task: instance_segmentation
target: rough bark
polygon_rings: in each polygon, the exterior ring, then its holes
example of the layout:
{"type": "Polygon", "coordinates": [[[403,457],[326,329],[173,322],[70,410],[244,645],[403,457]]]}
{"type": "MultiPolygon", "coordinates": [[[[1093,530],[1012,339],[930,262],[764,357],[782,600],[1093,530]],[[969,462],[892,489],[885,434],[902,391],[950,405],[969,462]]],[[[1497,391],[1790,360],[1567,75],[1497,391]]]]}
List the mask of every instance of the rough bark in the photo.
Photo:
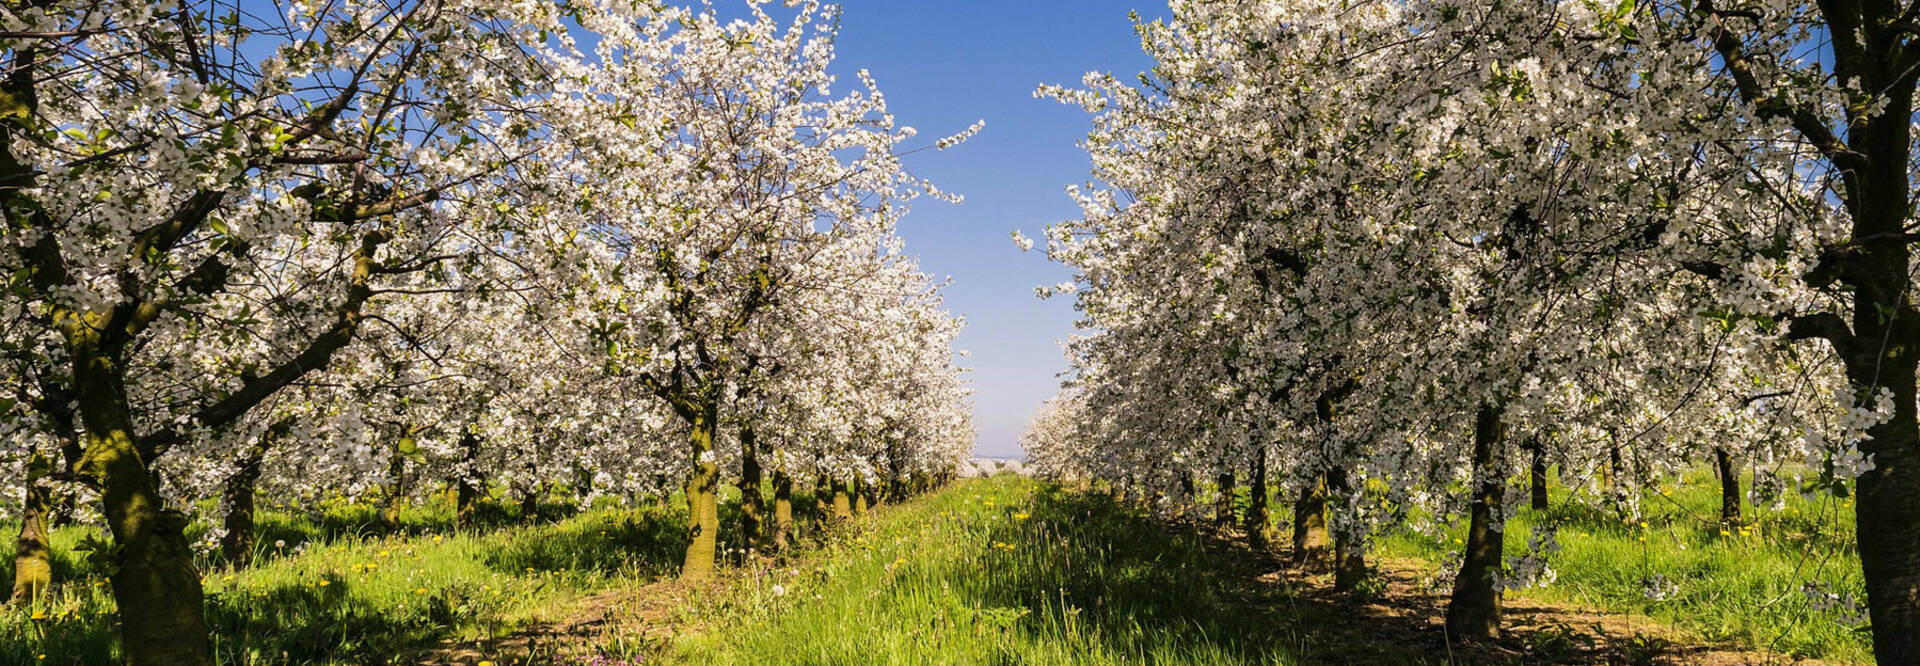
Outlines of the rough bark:
{"type": "Polygon", "coordinates": [[[787,548],[793,527],[792,478],[782,469],[776,469],[773,480],[774,488],[774,523],[772,537],[774,551],[783,551],[787,548]]]}
{"type": "Polygon", "coordinates": [[[1497,513],[1502,506],[1505,480],[1496,465],[1504,437],[1503,413],[1497,406],[1483,405],[1476,416],[1472,454],[1474,485],[1470,511],[1470,521],[1463,559],[1446,612],[1446,629],[1453,638],[1489,639],[1499,635],[1501,617],[1500,592],[1495,582],[1501,566],[1503,534],[1497,513]]]}
{"type": "Polygon", "coordinates": [[[110,577],[122,627],[123,645],[141,646],[128,652],[128,662],[136,666],[199,666],[213,663],[200,579],[184,530],[189,520],[183,513],[166,507],[152,482],[150,466],[141,458],[120,371],[83,338],[69,344],[85,431],[80,471],[101,484],[101,505],[117,551],[117,571],[110,577]]]}
{"type": "Polygon", "coordinates": [[[1255,551],[1264,551],[1270,548],[1273,535],[1269,506],[1267,479],[1267,464],[1265,447],[1259,447],[1255,454],[1249,477],[1249,500],[1244,519],[1249,544],[1255,551]]]}
{"type": "Polygon", "coordinates": [[[718,467],[713,458],[713,429],[717,421],[717,405],[709,404],[689,419],[689,444],[694,463],[684,488],[690,514],[689,538],[680,578],[684,580],[703,580],[711,576],[715,565],[718,530],[718,467]]]}
{"type": "Polygon", "coordinates": [[[1719,478],[1721,487],[1721,500],[1720,518],[1722,523],[1730,525],[1740,524],[1741,520],[1741,493],[1738,470],[1727,451],[1717,447],[1714,451],[1716,472],[1719,478]]]}
{"type": "Polygon", "coordinates": [[[1857,479],[1856,528],[1877,662],[1884,664],[1920,664],[1920,503],[1920,424],[1916,424],[1916,352],[1920,350],[1920,312],[1912,299],[1912,117],[1920,70],[1910,12],[1895,1],[1819,2],[1837,81],[1855,81],[1862,90],[1877,91],[1885,107],[1862,104],[1846,107],[1843,127],[1836,130],[1830,117],[1793,100],[1794,96],[1773,88],[1764,63],[1753,63],[1737,24],[1722,24],[1711,33],[1713,47],[1754,115],[1788,123],[1830,162],[1851,227],[1849,243],[1835,247],[1806,277],[1814,287],[1846,287],[1837,291],[1852,297],[1851,321],[1830,313],[1793,320],[1789,337],[1827,339],[1843,361],[1861,404],[1872,404],[1882,390],[1892,392],[1893,416],[1871,428],[1859,448],[1875,465],[1857,479]]]}
{"type": "Polygon", "coordinates": [[[1191,471],[1183,471],[1179,477],[1179,487],[1180,491],[1179,506],[1177,512],[1183,519],[1195,512],[1196,504],[1198,500],[1195,482],[1191,471]]]}
{"type": "Polygon", "coordinates": [[[1235,474],[1229,470],[1216,475],[1216,492],[1214,514],[1214,524],[1222,527],[1231,525],[1234,519],[1234,508],[1235,474]]]}
{"type": "Polygon", "coordinates": [[[852,503],[848,491],[847,482],[835,478],[831,483],[831,520],[837,523],[848,521],[852,518],[852,503]]]}
{"type": "Polygon", "coordinates": [[[478,475],[477,469],[480,440],[477,434],[470,431],[462,435],[459,445],[464,459],[462,468],[455,480],[456,492],[456,504],[455,527],[462,530],[472,528],[476,516],[478,503],[484,493],[484,482],[478,475]]]}
{"type": "Polygon", "coordinates": [[[530,485],[522,491],[520,498],[520,521],[530,523],[536,521],[539,517],[539,508],[540,490],[538,485],[530,485]]]}
{"type": "Polygon", "coordinates": [[[258,439],[236,458],[237,468],[223,486],[223,500],[227,509],[223,523],[225,531],[220,543],[222,555],[230,568],[241,569],[250,566],[255,551],[256,535],[256,487],[264,458],[271,446],[272,434],[266,434],[258,439]]]}
{"type": "Polygon", "coordinates": [[[1325,558],[1328,541],[1325,516],[1324,478],[1317,477],[1301,489],[1300,496],[1294,501],[1292,541],[1293,557],[1296,565],[1309,568],[1320,566],[1325,558]]]}
{"type": "Polygon", "coordinates": [[[51,492],[43,481],[52,468],[51,458],[36,451],[29,460],[21,518],[21,528],[15,543],[14,578],[9,599],[12,604],[26,604],[43,598],[51,586],[53,578],[48,521],[52,506],[51,492]]]}
{"type": "Polygon", "coordinates": [[[758,459],[757,435],[751,426],[743,426],[739,435],[741,448],[741,480],[739,486],[742,493],[742,539],[748,548],[757,548],[764,538],[764,529],[766,509],[766,500],[762,490],[762,469],[758,459]]]}
{"type": "Polygon", "coordinates": [[[1536,511],[1543,511],[1549,509],[1548,472],[1549,467],[1545,453],[1545,448],[1538,438],[1530,439],[1527,446],[1530,456],[1530,507],[1536,511]]]}
{"type": "Polygon", "coordinates": [[[388,451],[387,486],[382,494],[380,513],[380,521],[385,530],[390,532],[398,529],[400,518],[400,511],[407,492],[406,468],[407,456],[411,453],[413,429],[409,426],[402,429],[401,436],[388,451]]]}
{"type": "MultiPolygon", "coordinates": [[[[1349,592],[1355,590],[1368,574],[1365,545],[1350,527],[1330,530],[1333,547],[1334,591],[1339,592],[1349,592]]],[[[1351,491],[1345,468],[1333,467],[1326,474],[1328,491],[1335,499],[1345,500],[1351,491]]]]}

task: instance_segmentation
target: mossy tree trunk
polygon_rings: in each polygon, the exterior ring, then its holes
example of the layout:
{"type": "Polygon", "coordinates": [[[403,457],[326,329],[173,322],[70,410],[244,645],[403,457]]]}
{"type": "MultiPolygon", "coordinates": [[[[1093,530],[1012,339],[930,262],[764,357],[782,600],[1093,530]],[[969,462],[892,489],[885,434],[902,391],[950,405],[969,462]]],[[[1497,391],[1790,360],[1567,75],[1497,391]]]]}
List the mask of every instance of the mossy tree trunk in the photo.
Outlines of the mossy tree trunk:
{"type": "Polygon", "coordinates": [[[223,486],[223,503],[227,507],[223,522],[225,532],[220,541],[221,553],[228,566],[237,569],[247,568],[252,563],[256,541],[256,489],[264,461],[277,435],[276,428],[262,435],[235,459],[236,469],[223,486]]]}
{"type": "Polygon", "coordinates": [[[718,516],[718,494],[719,470],[713,451],[713,439],[718,413],[717,400],[701,406],[696,413],[682,415],[688,419],[690,452],[693,459],[693,465],[684,487],[690,517],[689,532],[689,544],[686,549],[680,579],[690,581],[703,580],[710,577],[714,569],[719,525],[718,516]]]}
{"type": "Polygon", "coordinates": [[[166,507],[153,482],[151,470],[138,445],[120,369],[93,345],[98,340],[84,334],[69,334],[69,345],[84,432],[84,449],[78,471],[95,480],[102,489],[99,501],[114,539],[116,571],[110,576],[125,645],[141,647],[127,651],[131,665],[201,666],[213,663],[200,579],[184,530],[189,520],[184,513],[166,507]]]}
{"type": "Polygon", "coordinates": [[[851,499],[849,495],[847,482],[835,478],[831,483],[831,520],[837,523],[849,520],[853,517],[851,499]]]}
{"type": "MultiPolygon", "coordinates": [[[[11,603],[27,603],[41,599],[52,588],[53,576],[50,542],[50,530],[71,521],[76,510],[74,491],[62,492],[56,499],[53,487],[46,481],[55,472],[56,461],[48,451],[36,448],[29,452],[20,518],[21,528],[16,540],[14,578],[9,598],[11,603]]],[[[70,392],[60,385],[42,381],[40,396],[33,407],[46,418],[59,442],[61,467],[70,470],[76,467],[82,454],[70,392]]]]}
{"type": "Polygon", "coordinates": [[[773,483],[774,489],[774,521],[771,541],[775,551],[786,551],[793,527],[792,478],[783,468],[777,468],[774,473],[773,483]]]}
{"type": "Polygon", "coordinates": [[[53,578],[50,544],[49,515],[53,508],[50,488],[43,481],[52,472],[53,460],[36,449],[28,461],[23,503],[20,514],[21,527],[15,543],[14,578],[9,599],[12,604],[26,604],[43,598],[51,586],[53,578]]]}
{"type": "Polygon", "coordinates": [[[1500,592],[1497,583],[1503,548],[1503,530],[1498,512],[1503,508],[1505,479],[1498,466],[1505,435],[1502,410],[1497,406],[1483,405],[1476,414],[1471,459],[1474,476],[1470,509],[1470,520],[1463,559],[1446,612],[1446,629],[1454,638],[1489,639],[1499,635],[1501,618],[1500,592]]]}

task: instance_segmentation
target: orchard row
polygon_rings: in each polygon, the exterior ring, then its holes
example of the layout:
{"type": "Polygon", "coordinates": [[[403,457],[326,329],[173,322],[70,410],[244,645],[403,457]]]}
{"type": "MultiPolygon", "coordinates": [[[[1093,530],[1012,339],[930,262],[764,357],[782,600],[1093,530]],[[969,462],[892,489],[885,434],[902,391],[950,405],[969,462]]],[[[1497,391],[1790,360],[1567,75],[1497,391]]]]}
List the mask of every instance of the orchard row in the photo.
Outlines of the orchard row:
{"type": "Polygon", "coordinates": [[[0,515],[20,521],[14,599],[44,595],[52,581],[47,526],[56,513],[102,525],[124,645],[133,664],[212,664],[196,558],[221,549],[227,566],[247,565],[258,495],[286,505],[365,499],[393,511],[426,495],[454,493],[463,525],[488,494],[655,497],[684,493],[691,514],[683,577],[706,577],[716,561],[718,485],[727,480],[747,490],[747,532],[728,542],[778,546],[787,527],[760,492],[769,483],[778,508],[796,482],[838,494],[904,493],[946,476],[973,446],[966,382],[951,348],[960,323],[944,311],[939,289],[904,251],[894,225],[916,199],[958,200],[904,170],[903,154],[960,144],[979,127],[937,141],[917,143],[864,72],[846,89],[831,73],[838,10],[823,5],[694,7],[626,1],[347,0],[271,3],[25,0],[0,12],[0,205],[6,217],[0,232],[0,515]],[[199,544],[184,537],[194,521],[215,526],[199,544]]]}
{"type": "MultiPolygon", "coordinates": [[[[1854,492],[1874,651],[1881,663],[1920,663],[1920,444],[1915,411],[1920,318],[1913,289],[1913,105],[1920,68],[1920,3],[1762,1],[1176,0],[1170,18],[1138,27],[1155,67],[1133,81],[1094,73],[1078,88],[1043,88],[1040,93],[1089,111],[1096,182],[1076,192],[1085,215],[1047,229],[1045,250],[1077,275],[1042,294],[1071,294],[1084,316],[1067,388],[1036,416],[1024,443],[1040,468],[1053,475],[1099,479],[1144,496],[1177,497],[1207,486],[1250,488],[1252,538],[1264,539],[1271,491],[1292,502],[1300,542],[1324,519],[1333,539],[1337,583],[1353,586],[1365,575],[1368,542],[1394,528],[1429,532],[1466,521],[1446,622],[1453,637],[1483,637],[1499,632],[1501,592],[1549,577],[1550,532],[1529,536],[1529,555],[1503,560],[1504,521],[1540,492],[1551,469],[1584,501],[1608,502],[1630,520],[1648,490],[1688,469],[1753,467],[1758,481],[1744,493],[1763,506],[1789,493],[1854,492]]],[[[1724,521],[1739,522],[1742,490],[1730,485],[1724,521]]]]}

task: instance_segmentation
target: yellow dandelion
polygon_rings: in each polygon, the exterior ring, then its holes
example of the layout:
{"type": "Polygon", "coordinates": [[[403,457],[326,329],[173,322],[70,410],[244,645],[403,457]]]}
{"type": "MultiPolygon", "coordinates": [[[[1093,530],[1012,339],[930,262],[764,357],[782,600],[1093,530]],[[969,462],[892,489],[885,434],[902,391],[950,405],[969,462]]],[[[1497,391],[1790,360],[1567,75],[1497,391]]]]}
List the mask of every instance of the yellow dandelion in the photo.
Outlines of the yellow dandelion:
{"type": "Polygon", "coordinates": [[[323,579],[318,582],[317,585],[323,587],[330,585],[330,581],[323,579]]]}
{"type": "Polygon", "coordinates": [[[418,595],[423,595],[428,593],[428,589],[424,588],[418,588],[414,590],[414,593],[418,595]]]}

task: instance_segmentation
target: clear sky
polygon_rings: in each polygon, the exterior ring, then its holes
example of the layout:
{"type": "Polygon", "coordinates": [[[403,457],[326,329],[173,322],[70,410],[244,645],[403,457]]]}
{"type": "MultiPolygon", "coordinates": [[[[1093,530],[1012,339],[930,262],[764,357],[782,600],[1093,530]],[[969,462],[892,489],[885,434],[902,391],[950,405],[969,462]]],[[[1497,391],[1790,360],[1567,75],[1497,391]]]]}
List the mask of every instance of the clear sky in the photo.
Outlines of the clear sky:
{"type": "MultiPolygon", "coordinates": [[[[1070,299],[1038,300],[1032,287],[1065,281],[1071,274],[1038,251],[1021,253],[1008,236],[1015,228],[1035,238],[1047,224],[1079,216],[1063,187],[1088,180],[1089,161],[1077,144],[1088,130],[1088,116],[1081,110],[1032,97],[1040,83],[1075,84],[1090,70],[1112,71],[1129,77],[1151,65],[1141,52],[1127,12],[1137,8],[1147,19],[1166,13],[1151,0],[841,0],[844,11],[836,67],[848,73],[863,67],[873,74],[899,122],[918,128],[928,142],[984,119],[987,128],[966,144],[948,151],[919,153],[908,163],[913,172],[966,197],[959,207],[923,200],[902,223],[902,234],[928,274],[953,278],[946,294],[948,308],[969,323],[958,344],[972,355],[962,363],[972,367],[979,455],[998,457],[1019,455],[1017,438],[1036,405],[1056,392],[1065,361],[1058,342],[1071,333],[1075,316],[1070,299]]],[[[843,75],[841,87],[858,84],[843,75]]]]}

